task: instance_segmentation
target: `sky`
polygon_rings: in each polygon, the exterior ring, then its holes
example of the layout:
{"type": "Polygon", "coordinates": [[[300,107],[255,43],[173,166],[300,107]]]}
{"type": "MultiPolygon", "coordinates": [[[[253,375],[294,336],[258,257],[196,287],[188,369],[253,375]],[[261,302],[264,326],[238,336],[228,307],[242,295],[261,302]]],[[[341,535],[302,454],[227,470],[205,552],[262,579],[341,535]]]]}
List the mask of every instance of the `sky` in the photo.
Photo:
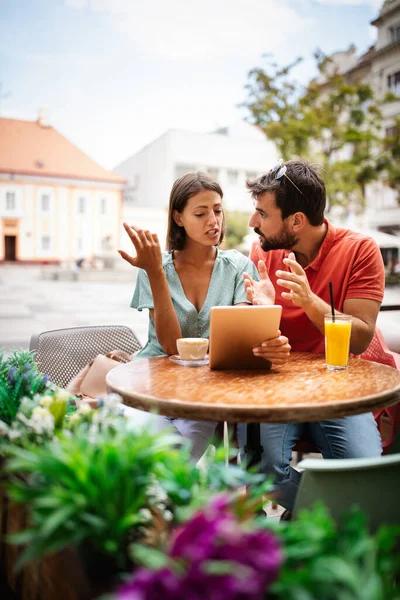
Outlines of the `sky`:
{"type": "Polygon", "coordinates": [[[369,24],[379,13],[382,0],[192,0],[0,0],[0,117],[36,120],[39,108],[46,108],[52,125],[81,149],[107,169],[113,168],[169,129],[179,129],[207,132],[245,118],[248,113],[238,106],[247,99],[245,87],[249,70],[263,64],[263,54],[270,53],[282,67],[300,56],[304,58],[295,75],[303,82],[316,73],[312,53],[319,47],[326,53],[346,49],[354,42],[360,55],[375,41],[375,28],[369,24]]]}

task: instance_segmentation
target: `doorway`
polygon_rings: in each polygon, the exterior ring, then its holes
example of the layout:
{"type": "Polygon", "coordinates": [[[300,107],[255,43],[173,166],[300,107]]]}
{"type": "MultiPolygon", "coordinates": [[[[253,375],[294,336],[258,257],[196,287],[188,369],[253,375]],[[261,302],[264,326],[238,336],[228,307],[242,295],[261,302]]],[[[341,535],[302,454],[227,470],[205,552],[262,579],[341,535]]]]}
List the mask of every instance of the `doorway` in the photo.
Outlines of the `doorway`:
{"type": "Polygon", "coordinates": [[[8,261],[16,261],[16,236],[10,235],[6,235],[5,238],[5,260],[8,261]]]}

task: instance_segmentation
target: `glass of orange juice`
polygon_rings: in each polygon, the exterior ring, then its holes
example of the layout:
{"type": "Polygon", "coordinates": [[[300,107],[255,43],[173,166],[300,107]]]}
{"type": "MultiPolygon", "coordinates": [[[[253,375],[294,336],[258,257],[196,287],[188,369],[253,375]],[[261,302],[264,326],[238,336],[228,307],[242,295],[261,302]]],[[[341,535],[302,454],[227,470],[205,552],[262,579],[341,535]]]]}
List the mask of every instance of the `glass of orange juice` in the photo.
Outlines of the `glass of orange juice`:
{"type": "Polygon", "coordinates": [[[335,314],[334,320],[331,313],[324,315],[325,347],[325,353],[327,368],[331,371],[346,369],[348,364],[352,316],[343,314],[335,314]]]}

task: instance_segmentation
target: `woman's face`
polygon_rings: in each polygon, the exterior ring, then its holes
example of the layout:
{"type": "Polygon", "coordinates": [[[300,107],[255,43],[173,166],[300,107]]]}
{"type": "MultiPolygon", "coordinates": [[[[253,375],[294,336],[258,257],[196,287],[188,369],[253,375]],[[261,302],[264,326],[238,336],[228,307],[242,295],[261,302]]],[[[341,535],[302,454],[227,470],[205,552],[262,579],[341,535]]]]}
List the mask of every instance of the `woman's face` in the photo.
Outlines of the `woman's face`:
{"type": "Polygon", "coordinates": [[[190,198],[182,212],[174,211],[173,216],[177,224],[184,227],[188,239],[190,239],[200,244],[212,246],[217,244],[221,235],[223,224],[223,217],[222,200],[217,192],[209,190],[203,190],[190,198]]]}

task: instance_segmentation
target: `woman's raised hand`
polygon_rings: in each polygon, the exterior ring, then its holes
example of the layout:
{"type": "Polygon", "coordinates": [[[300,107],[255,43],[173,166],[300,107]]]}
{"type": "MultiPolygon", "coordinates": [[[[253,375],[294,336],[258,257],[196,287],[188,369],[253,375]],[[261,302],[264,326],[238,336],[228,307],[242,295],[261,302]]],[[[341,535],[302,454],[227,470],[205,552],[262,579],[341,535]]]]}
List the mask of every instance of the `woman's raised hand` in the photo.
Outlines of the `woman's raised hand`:
{"type": "Polygon", "coordinates": [[[253,279],[248,273],[244,273],[244,283],[247,300],[254,305],[274,305],[275,301],[275,289],[269,277],[265,263],[260,260],[257,265],[260,277],[260,281],[258,282],[253,279]]]}
{"type": "Polygon", "coordinates": [[[122,250],[118,251],[122,258],[128,262],[133,266],[143,269],[147,272],[162,269],[162,254],[157,234],[153,234],[149,231],[136,228],[124,222],[123,226],[134,246],[136,251],[136,256],[134,257],[122,250]]]}

